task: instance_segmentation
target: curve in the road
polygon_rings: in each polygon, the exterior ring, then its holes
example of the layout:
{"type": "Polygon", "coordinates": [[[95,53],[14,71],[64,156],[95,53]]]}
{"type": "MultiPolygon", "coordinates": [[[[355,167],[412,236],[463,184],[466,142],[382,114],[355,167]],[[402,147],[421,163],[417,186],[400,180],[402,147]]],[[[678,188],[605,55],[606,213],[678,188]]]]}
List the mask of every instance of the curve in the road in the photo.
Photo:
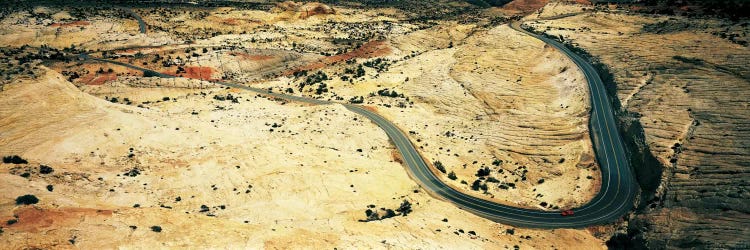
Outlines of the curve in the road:
{"type": "MultiPolygon", "coordinates": [[[[632,208],[632,202],[636,193],[635,183],[615,121],[612,108],[606,94],[602,80],[593,66],[558,42],[523,30],[516,22],[510,26],[520,32],[535,37],[552,46],[568,56],[581,70],[585,76],[589,86],[592,110],[590,120],[590,128],[595,151],[602,175],[600,192],[586,204],[574,210],[574,216],[561,216],[560,211],[547,211],[519,208],[500,204],[466,194],[442,182],[428,166],[406,135],[395,125],[378,114],[359,105],[348,104],[271,92],[267,90],[230,82],[215,82],[222,85],[251,91],[282,99],[319,105],[330,104],[341,104],[349,110],[366,117],[382,128],[400,152],[411,176],[427,191],[437,197],[453,203],[461,208],[494,221],[517,226],[539,228],[576,228],[611,222],[618,219],[632,208]]],[[[125,63],[105,59],[93,58],[82,54],[82,58],[115,64],[139,70],[154,76],[171,78],[175,77],[125,63]]]]}
{"type": "Polygon", "coordinates": [[[136,19],[139,25],[139,32],[143,34],[145,34],[147,31],[147,27],[145,22],[139,14],[138,14],[133,10],[129,8],[123,10],[127,11],[131,16],[132,16],[136,19]]]}

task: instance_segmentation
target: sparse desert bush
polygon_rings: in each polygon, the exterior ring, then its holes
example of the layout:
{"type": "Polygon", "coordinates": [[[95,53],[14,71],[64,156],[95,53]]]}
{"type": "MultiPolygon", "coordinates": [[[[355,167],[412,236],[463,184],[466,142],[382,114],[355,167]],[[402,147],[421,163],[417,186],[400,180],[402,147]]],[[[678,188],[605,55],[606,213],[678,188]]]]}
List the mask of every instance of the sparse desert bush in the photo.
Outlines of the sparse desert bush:
{"type": "Polygon", "coordinates": [[[26,195],[20,196],[16,198],[16,205],[24,205],[37,204],[39,201],[37,197],[33,195],[28,194],[26,195]]]}
{"type": "Polygon", "coordinates": [[[139,174],[140,176],[140,170],[136,168],[134,168],[124,173],[125,176],[134,177],[138,176],[139,174]]]}
{"type": "Polygon", "coordinates": [[[442,163],[439,161],[435,161],[434,164],[435,166],[440,172],[445,173],[446,173],[446,170],[442,163]]]}
{"type": "Polygon", "coordinates": [[[456,174],[452,171],[448,174],[448,178],[452,180],[456,180],[457,178],[456,174]]]}
{"type": "Polygon", "coordinates": [[[480,189],[484,191],[487,191],[488,189],[487,185],[484,183],[479,179],[478,179],[474,181],[471,186],[471,189],[475,191],[479,191],[480,189]]]}
{"type": "Polygon", "coordinates": [[[395,90],[390,90],[386,88],[387,89],[382,89],[377,91],[377,93],[379,96],[390,97],[394,98],[399,97],[404,98],[404,95],[402,94],[397,93],[395,90]]]}
{"type": "Polygon", "coordinates": [[[489,175],[491,170],[487,167],[483,168],[480,168],[477,172],[476,176],[478,177],[482,177],[487,176],[489,175]]]}
{"type": "Polygon", "coordinates": [[[54,170],[54,169],[46,165],[41,165],[40,164],[39,169],[40,174],[49,174],[55,171],[54,170]]]}
{"type": "Polygon", "coordinates": [[[394,210],[390,209],[385,209],[385,215],[384,215],[380,218],[382,219],[390,218],[396,216],[396,214],[394,210]]]}
{"type": "Polygon", "coordinates": [[[14,156],[7,156],[3,157],[3,163],[12,164],[27,164],[28,162],[28,161],[16,155],[12,155],[14,156]]]}
{"type": "Polygon", "coordinates": [[[408,213],[412,212],[411,204],[409,201],[405,200],[404,200],[398,209],[395,210],[399,212],[400,212],[402,216],[407,216],[408,214],[408,213]]]}
{"type": "Polygon", "coordinates": [[[394,211],[393,209],[389,209],[382,207],[378,210],[373,210],[375,207],[375,205],[368,205],[368,209],[365,211],[366,219],[359,219],[358,222],[366,222],[387,219],[399,215],[406,216],[413,211],[411,205],[410,201],[404,200],[399,207],[394,211]]]}
{"type": "Polygon", "coordinates": [[[355,104],[360,104],[364,102],[364,97],[362,96],[356,96],[352,97],[349,101],[350,103],[355,104]]]}

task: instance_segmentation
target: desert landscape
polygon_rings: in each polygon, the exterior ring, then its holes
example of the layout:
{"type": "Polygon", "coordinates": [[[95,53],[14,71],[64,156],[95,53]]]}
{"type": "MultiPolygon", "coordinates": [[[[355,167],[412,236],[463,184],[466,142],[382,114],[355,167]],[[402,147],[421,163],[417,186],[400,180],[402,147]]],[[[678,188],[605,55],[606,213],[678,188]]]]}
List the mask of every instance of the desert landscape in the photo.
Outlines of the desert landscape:
{"type": "Polygon", "coordinates": [[[384,3],[378,1],[304,2],[280,1],[115,2],[72,5],[55,1],[28,1],[7,4],[0,14],[0,120],[0,191],[0,244],[12,249],[45,248],[226,248],[319,249],[324,248],[467,249],[742,248],[748,246],[747,163],[750,157],[748,63],[748,18],[698,5],[673,10],[660,4],[595,1],[439,1],[384,3]],[[620,207],[633,207],[599,223],[573,224],[622,181],[614,181],[603,134],[599,93],[593,92],[591,72],[554,44],[515,29],[512,22],[537,35],[557,41],[588,61],[602,80],[614,120],[612,129],[623,143],[613,154],[625,154],[636,192],[620,207]],[[550,224],[528,227],[501,216],[503,210],[478,211],[472,204],[487,204],[549,218],[550,224]],[[390,131],[378,118],[397,128],[390,131]]]}
{"type": "Polygon", "coordinates": [[[623,123],[636,123],[642,127],[642,143],[656,161],[643,166],[658,165],[664,170],[652,177],[653,183],[642,183],[644,190],[640,215],[633,219],[635,231],[652,231],[638,236],[646,238],[652,246],[691,247],[704,245],[721,248],[747,247],[748,238],[729,235],[749,235],[749,231],[741,226],[748,220],[747,187],[747,163],[750,158],[747,142],[750,138],[746,127],[749,116],[747,98],[750,94],[748,86],[748,62],[750,58],[746,34],[747,20],[735,24],[719,19],[694,19],[682,17],[644,16],[621,13],[591,13],[551,20],[529,22],[530,26],[553,36],[558,36],[588,52],[608,68],[617,86],[615,100],[621,104],[623,123]]]}

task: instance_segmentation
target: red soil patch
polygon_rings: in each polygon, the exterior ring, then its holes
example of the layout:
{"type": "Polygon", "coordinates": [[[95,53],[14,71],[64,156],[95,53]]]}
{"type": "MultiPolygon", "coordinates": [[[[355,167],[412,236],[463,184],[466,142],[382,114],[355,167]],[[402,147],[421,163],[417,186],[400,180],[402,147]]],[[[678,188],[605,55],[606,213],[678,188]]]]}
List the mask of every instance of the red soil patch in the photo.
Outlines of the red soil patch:
{"type": "Polygon", "coordinates": [[[105,74],[101,74],[96,78],[92,81],[87,84],[91,85],[101,85],[109,81],[113,81],[117,79],[117,75],[114,73],[103,73],[105,74]]]}
{"type": "Polygon", "coordinates": [[[51,27],[62,27],[79,26],[86,26],[90,25],[90,22],[86,21],[72,21],[74,22],[64,23],[55,23],[48,25],[51,27]]]}
{"type": "Polygon", "coordinates": [[[547,4],[550,0],[515,0],[507,4],[502,7],[504,10],[515,11],[522,13],[530,13],[535,11],[541,8],[547,4]]]}
{"type": "Polygon", "coordinates": [[[238,20],[234,18],[229,18],[222,20],[222,23],[225,24],[234,26],[239,24],[238,20]]]}
{"type": "MultiPolygon", "coordinates": [[[[93,75],[85,75],[78,79],[77,78],[77,82],[80,82],[86,84],[89,82],[90,82],[96,77],[93,75]]],[[[58,70],[59,73],[62,70],[58,70]]]]}
{"type": "Polygon", "coordinates": [[[344,61],[355,58],[370,58],[382,56],[386,55],[391,53],[391,48],[383,41],[371,41],[352,51],[343,54],[326,57],[322,59],[317,62],[302,66],[297,68],[290,71],[285,72],[284,75],[290,75],[296,72],[313,70],[322,68],[335,63],[344,61]]]}
{"type": "Polygon", "coordinates": [[[403,164],[404,162],[401,156],[401,154],[398,150],[394,149],[391,153],[392,159],[394,162],[400,163],[398,164],[403,164]]]}
{"type": "Polygon", "coordinates": [[[184,72],[177,74],[173,71],[167,72],[161,72],[161,73],[174,76],[189,78],[193,79],[197,79],[209,81],[215,81],[218,79],[211,79],[212,75],[215,71],[215,69],[208,67],[198,67],[192,66],[190,67],[186,67],[184,72]]]}
{"type": "MultiPolygon", "coordinates": [[[[25,206],[14,211],[14,215],[18,216],[16,223],[11,225],[4,225],[4,227],[22,231],[37,232],[41,229],[64,226],[79,223],[86,218],[95,217],[108,217],[112,216],[113,210],[102,210],[87,208],[53,208],[47,209],[30,206],[25,206]]],[[[3,222],[9,220],[14,218],[3,218],[3,222]]]]}
{"type": "Polygon", "coordinates": [[[378,113],[378,111],[376,107],[370,106],[362,106],[362,108],[370,111],[376,113],[378,113]]]}
{"type": "Polygon", "coordinates": [[[229,54],[232,56],[238,56],[242,58],[243,59],[253,61],[259,61],[268,60],[274,58],[273,56],[269,55],[252,55],[245,53],[237,52],[233,52],[229,54]]]}
{"type": "Polygon", "coordinates": [[[213,68],[209,67],[188,67],[186,68],[185,69],[186,73],[183,73],[184,77],[203,80],[211,80],[212,75],[215,70],[213,68]]]}
{"type": "Polygon", "coordinates": [[[80,78],[79,81],[87,85],[101,85],[109,81],[113,81],[117,79],[117,75],[114,73],[110,73],[104,72],[106,73],[96,73],[87,75],[80,78]]]}

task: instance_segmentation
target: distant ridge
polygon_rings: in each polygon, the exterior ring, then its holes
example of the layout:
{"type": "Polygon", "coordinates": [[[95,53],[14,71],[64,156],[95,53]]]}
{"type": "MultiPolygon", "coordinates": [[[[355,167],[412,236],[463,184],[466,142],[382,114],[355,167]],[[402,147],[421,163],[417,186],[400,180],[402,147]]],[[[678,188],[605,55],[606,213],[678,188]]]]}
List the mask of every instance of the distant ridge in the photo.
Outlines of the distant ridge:
{"type": "Polygon", "coordinates": [[[482,7],[499,7],[504,5],[512,1],[513,0],[466,0],[466,2],[467,2],[474,5],[482,7]]]}

